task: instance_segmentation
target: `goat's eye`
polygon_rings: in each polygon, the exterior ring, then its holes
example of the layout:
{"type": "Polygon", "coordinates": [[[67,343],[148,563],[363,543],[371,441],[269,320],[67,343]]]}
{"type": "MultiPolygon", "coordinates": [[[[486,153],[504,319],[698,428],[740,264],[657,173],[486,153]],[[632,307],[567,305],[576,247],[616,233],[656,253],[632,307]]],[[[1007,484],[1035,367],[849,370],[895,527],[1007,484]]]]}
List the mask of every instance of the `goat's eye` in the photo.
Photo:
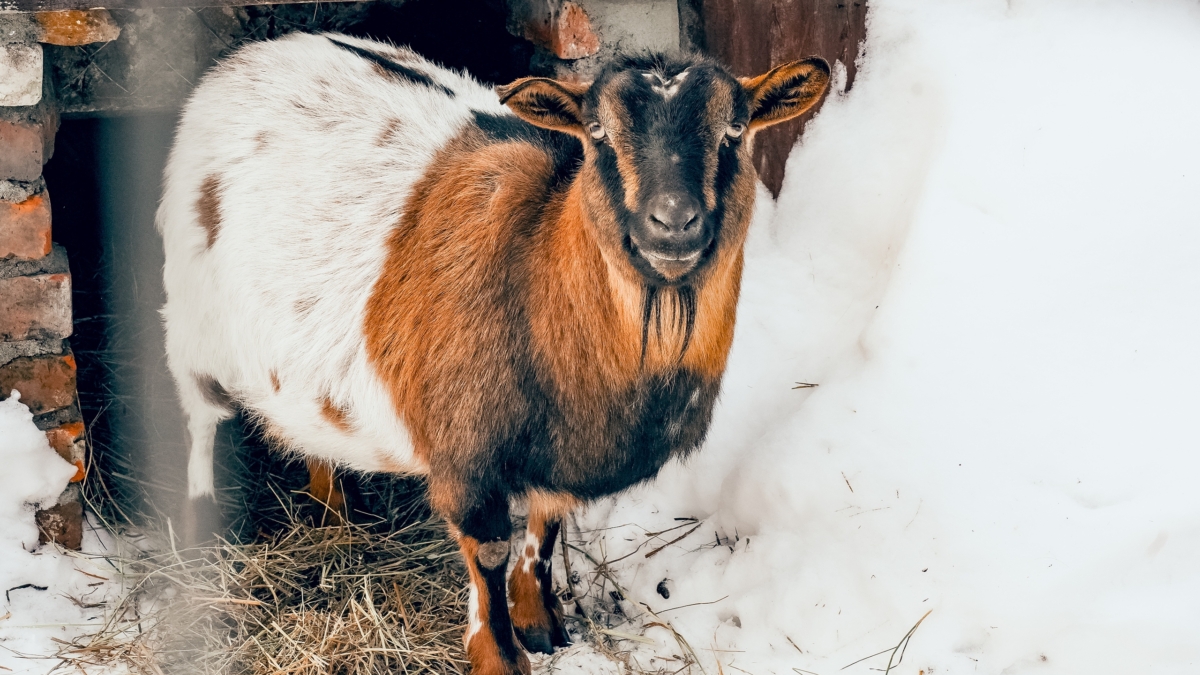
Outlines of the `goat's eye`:
{"type": "Polygon", "coordinates": [[[588,125],[589,133],[593,139],[600,140],[604,138],[606,134],[605,130],[601,124],[597,122],[593,122],[588,125]]]}
{"type": "Polygon", "coordinates": [[[729,125],[725,132],[727,137],[732,138],[738,138],[745,132],[745,125],[738,123],[734,123],[729,125]]]}

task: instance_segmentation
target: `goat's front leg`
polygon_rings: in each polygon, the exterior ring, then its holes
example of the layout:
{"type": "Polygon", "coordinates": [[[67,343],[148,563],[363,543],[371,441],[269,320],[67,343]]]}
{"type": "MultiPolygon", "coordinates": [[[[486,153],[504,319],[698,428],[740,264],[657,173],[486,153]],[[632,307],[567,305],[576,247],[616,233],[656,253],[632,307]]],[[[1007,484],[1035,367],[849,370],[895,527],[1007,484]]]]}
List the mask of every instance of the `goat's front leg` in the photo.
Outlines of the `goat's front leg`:
{"type": "Polygon", "coordinates": [[[309,457],[306,461],[309,476],[308,493],[317,508],[314,517],[317,526],[339,525],[348,520],[350,511],[341,483],[342,481],[333,465],[325,461],[309,457]]]}
{"type": "Polygon", "coordinates": [[[529,516],[524,544],[509,581],[509,594],[513,602],[512,616],[515,632],[526,649],[533,652],[552,653],[555,648],[570,645],[570,639],[565,629],[562,604],[553,589],[552,556],[563,518],[577,503],[575,499],[536,492],[530,495],[529,516]]]}
{"type": "Polygon", "coordinates": [[[470,581],[469,624],[463,641],[474,675],[530,675],[531,667],[528,658],[516,641],[509,613],[505,579],[509,557],[511,529],[507,496],[499,494],[469,500],[465,507],[439,504],[437,486],[432,486],[435,506],[445,515],[458,542],[468,570],[470,581]]]}

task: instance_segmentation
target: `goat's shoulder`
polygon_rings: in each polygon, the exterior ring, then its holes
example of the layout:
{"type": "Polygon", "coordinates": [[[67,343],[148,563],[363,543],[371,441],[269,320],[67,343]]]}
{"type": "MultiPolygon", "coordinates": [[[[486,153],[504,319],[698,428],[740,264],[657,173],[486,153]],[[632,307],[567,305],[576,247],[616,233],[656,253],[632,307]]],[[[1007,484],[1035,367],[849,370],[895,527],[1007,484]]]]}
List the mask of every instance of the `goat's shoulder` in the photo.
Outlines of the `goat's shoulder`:
{"type": "Polygon", "coordinates": [[[474,240],[487,249],[484,255],[505,255],[505,244],[533,235],[546,221],[578,167],[579,145],[573,138],[534,127],[512,115],[473,110],[472,116],[455,137],[441,148],[416,186],[406,208],[407,236],[446,237],[450,245],[465,245],[474,240]]]}

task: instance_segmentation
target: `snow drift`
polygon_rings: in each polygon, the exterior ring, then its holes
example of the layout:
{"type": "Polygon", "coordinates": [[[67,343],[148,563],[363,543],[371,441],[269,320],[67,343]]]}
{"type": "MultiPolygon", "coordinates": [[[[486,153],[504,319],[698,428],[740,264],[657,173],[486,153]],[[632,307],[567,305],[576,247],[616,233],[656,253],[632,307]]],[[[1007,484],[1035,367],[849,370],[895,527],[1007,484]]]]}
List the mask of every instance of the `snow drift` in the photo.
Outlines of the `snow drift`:
{"type": "MultiPolygon", "coordinates": [[[[1192,484],[1200,468],[1200,388],[1200,76],[1200,5],[1194,2],[948,2],[873,0],[863,67],[851,93],[830,98],[791,157],[779,203],[762,196],[750,246],[738,332],[716,419],[706,447],[686,466],[670,466],[654,484],[591,510],[580,522],[584,537],[613,560],[646,543],[645,531],[666,529],[687,515],[704,520],[698,531],[649,559],[643,555],[676,535],[665,535],[616,565],[635,602],[665,612],[712,672],[791,673],[863,673],[885,669],[889,654],[846,665],[896,645],[925,612],[898,673],[1193,673],[1200,662],[1200,493],[1192,484]],[[670,600],[654,592],[665,578],[670,600]]],[[[664,628],[644,632],[660,645],[633,650],[638,663],[676,669],[649,656],[679,651],[664,628]]]]}
{"type": "MultiPolygon", "coordinates": [[[[103,560],[65,554],[50,545],[39,547],[34,514],[37,507],[53,505],[77,468],[59,457],[50,446],[44,433],[35,426],[29,408],[20,402],[20,393],[15,393],[0,403],[0,510],[0,590],[4,591],[3,612],[0,616],[0,671],[7,673],[47,673],[61,664],[53,656],[66,642],[90,628],[94,630],[104,623],[104,603],[112,599],[119,587],[114,570],[105,566],[103,560]]],[[[94,530],[85,527],[84,549],[97,552],[104,544],[94,530]]]]}

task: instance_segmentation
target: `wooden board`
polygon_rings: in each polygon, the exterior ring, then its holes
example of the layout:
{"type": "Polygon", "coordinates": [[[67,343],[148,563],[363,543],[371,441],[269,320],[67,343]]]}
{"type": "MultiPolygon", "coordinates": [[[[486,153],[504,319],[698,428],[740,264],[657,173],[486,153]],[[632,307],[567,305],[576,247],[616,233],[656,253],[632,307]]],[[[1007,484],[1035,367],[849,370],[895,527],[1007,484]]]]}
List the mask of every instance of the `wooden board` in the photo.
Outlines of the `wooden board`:
{"type": "MultiPolygon", "coordinates": [[[[739,75],[757,75],[785,62],[815,55],[823,57],[832,64],[840,60],[847,69],[847,89],[852,85],[857,70],[855,62],[866,34],[866,0],[688,0],[689,4],[699,3],[703,30],[704,49],[727,64],[739,75]]],[[[776,197],[782,184],[786,159],[805,124],[815,112],[762,132],[756,139],[755,160],[760,177],[776,197]]]]}
{"type": "Polygon", "coordinates": [[[267,4],[311,4],[315,2],[340,2],[353,0],[135,0],[0,0],[0,11],[44,11],[103,8],[112,9],[185,8],[262,5],[267,4]]]}

